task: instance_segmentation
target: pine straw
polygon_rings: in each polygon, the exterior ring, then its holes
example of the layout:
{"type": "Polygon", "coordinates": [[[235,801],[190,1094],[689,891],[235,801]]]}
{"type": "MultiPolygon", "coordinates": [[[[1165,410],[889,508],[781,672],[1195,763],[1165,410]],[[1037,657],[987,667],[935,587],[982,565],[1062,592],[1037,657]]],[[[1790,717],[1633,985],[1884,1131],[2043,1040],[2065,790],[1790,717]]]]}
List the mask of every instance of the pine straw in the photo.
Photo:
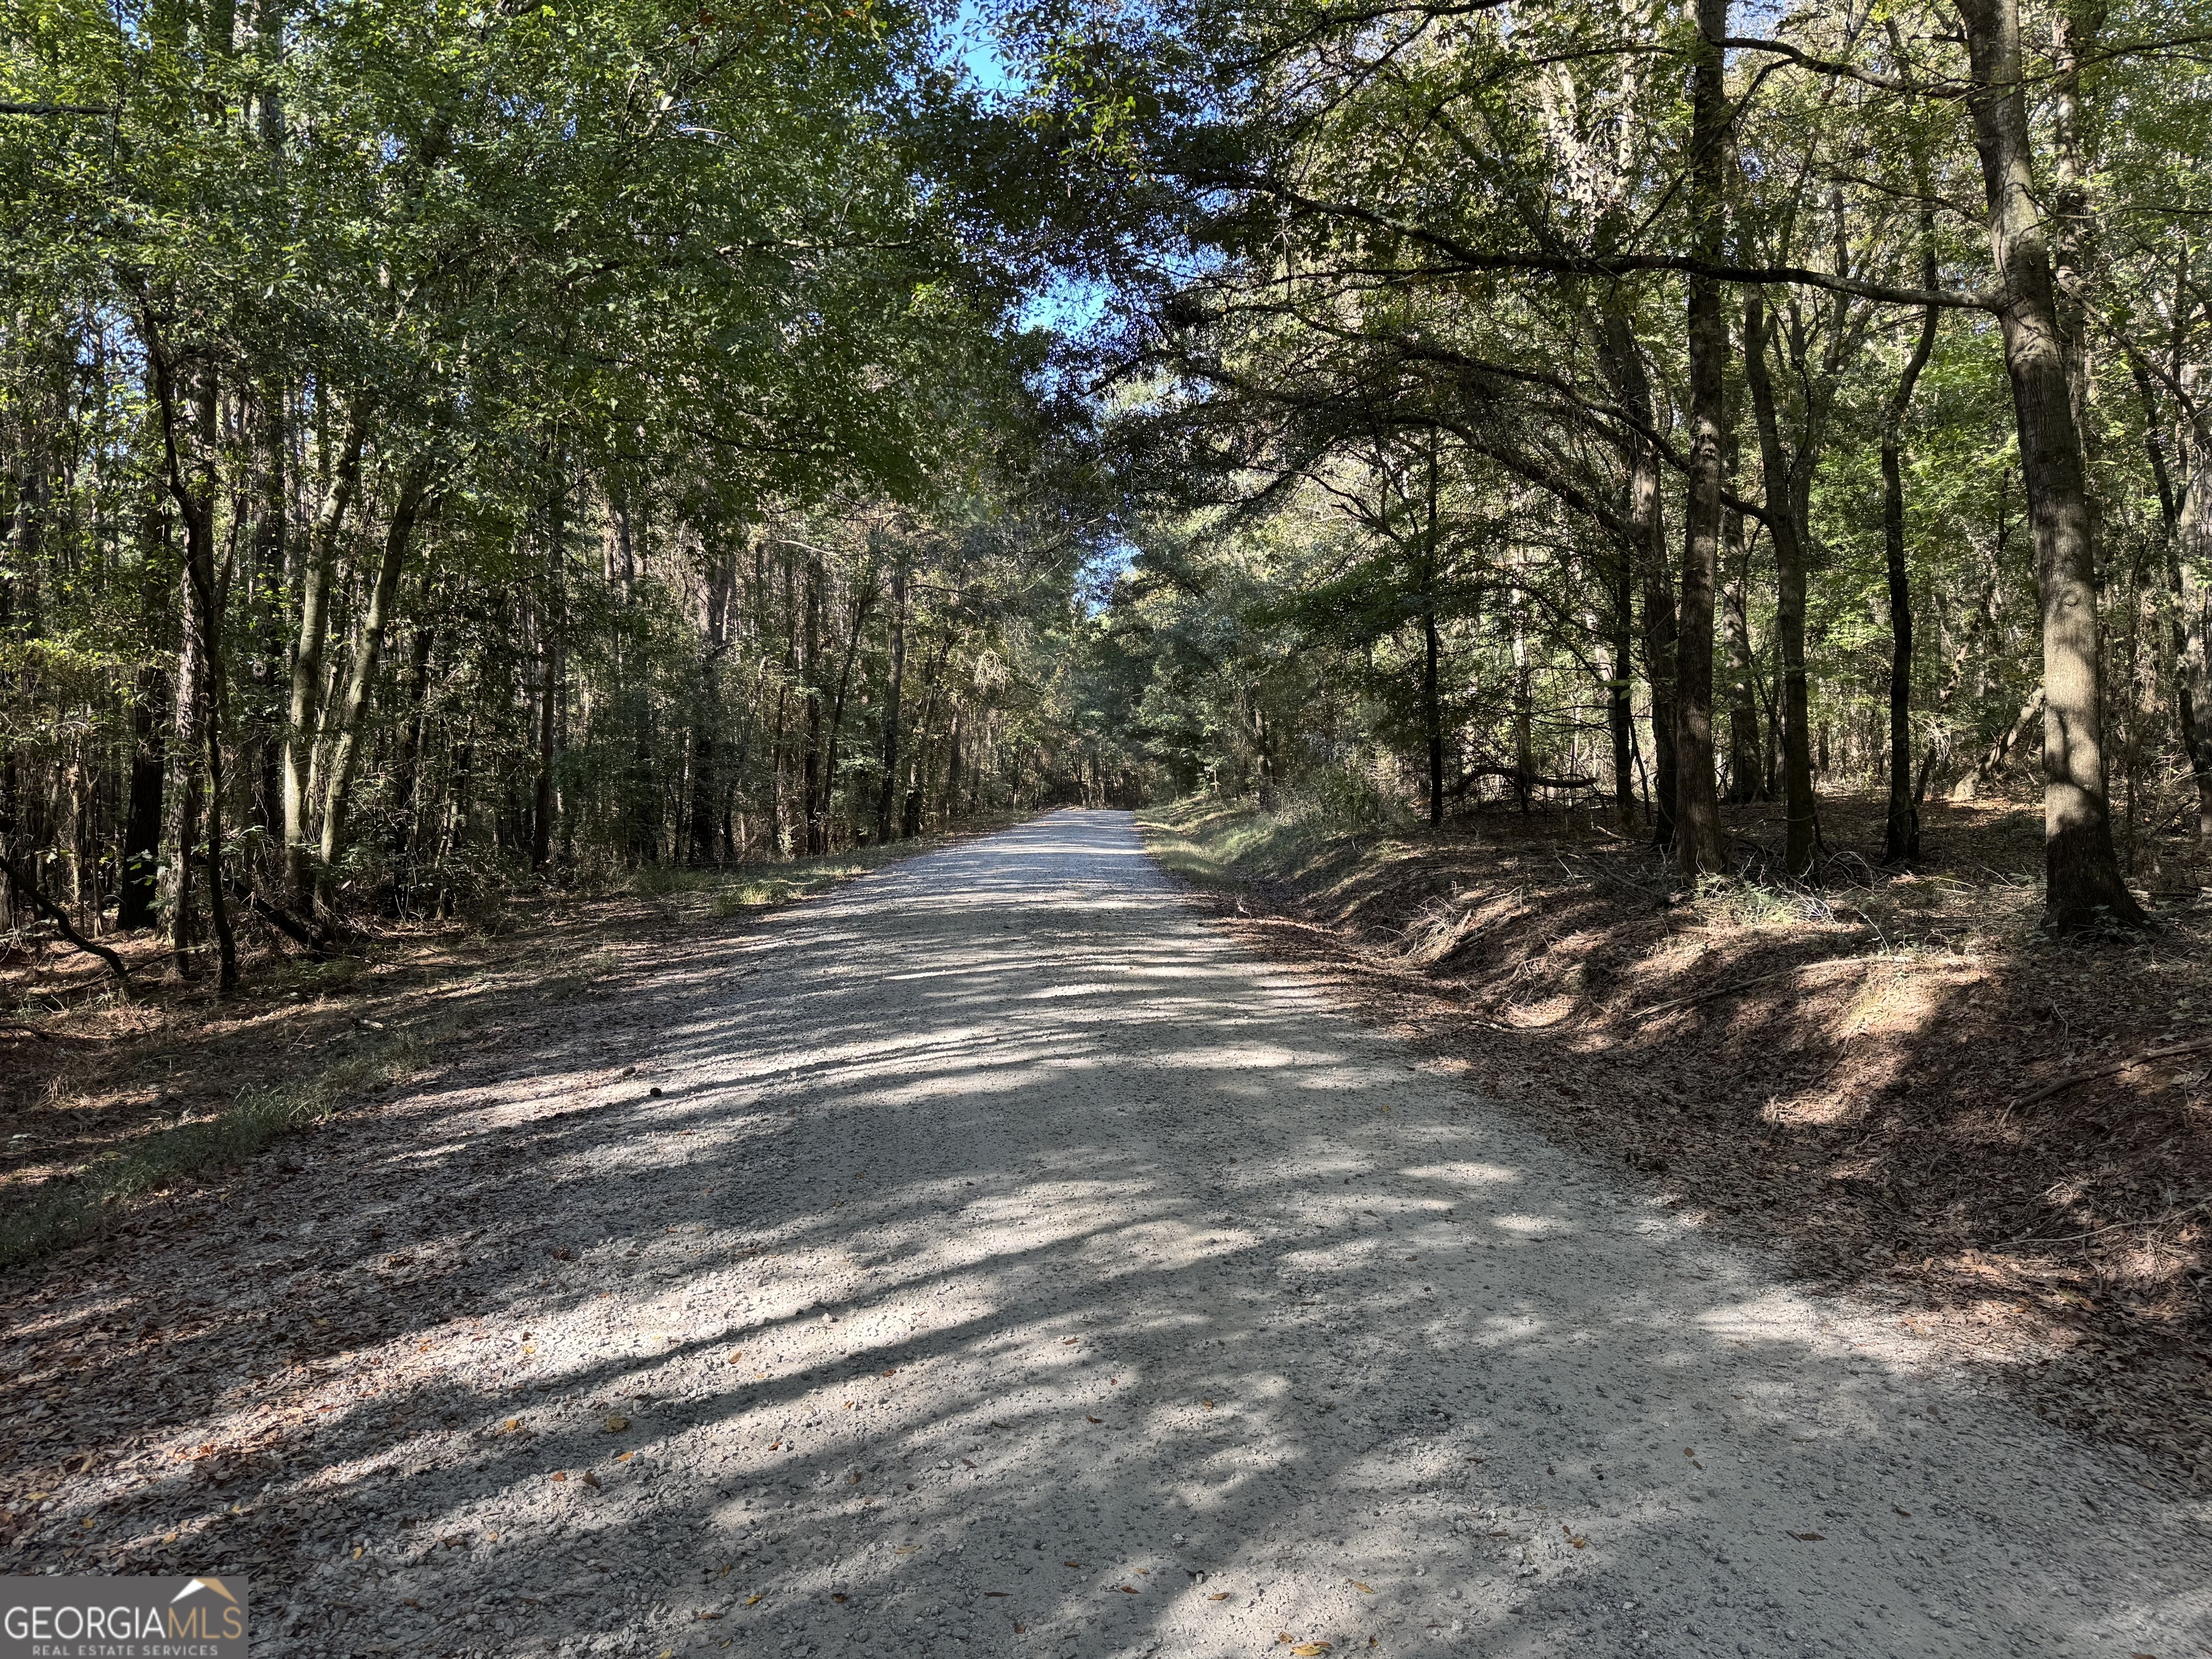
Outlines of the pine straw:
{"type": "MultiPolygon", "coordinates": [[[[1686,896],[1658,859],[1580,820],[1498,813],[1429,835],[1338,836],[1293,816],[1188,808],[1151,817],[1153,843],[1257,945],[1326,975],[1361,1007],[1553,1133],[1619,1162],[1716,1229],[1784,1248],[1817,1281],[1893,1300],[1907,1328],[2014,1381],[2046,1417],[2139,1447],[2170,1475],[2212,1488],[2212,910],[2199,900],[2185,845],[2165,843],[2160,931],[2145,940],[2057,946],[2037,936],[2039,816],[2002,801],[1933,808],[1925,840],[1940,866],[1822,891],[1727,884],[1686,896]]],[[[1823,801],[1830,841],[1879,846],[1876,806],[1823,801]]],[[[1730,809],[1739,837],[1772,840],[1771,809],[1730,809]]]]}

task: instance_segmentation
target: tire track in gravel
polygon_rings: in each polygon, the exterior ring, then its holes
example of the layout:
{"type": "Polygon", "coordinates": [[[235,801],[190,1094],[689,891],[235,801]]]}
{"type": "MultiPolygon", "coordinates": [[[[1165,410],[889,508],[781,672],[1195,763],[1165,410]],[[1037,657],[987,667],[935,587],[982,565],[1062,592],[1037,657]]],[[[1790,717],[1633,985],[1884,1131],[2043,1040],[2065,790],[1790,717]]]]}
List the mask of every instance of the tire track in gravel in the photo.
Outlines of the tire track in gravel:
{"type": "Polygon", "coordinates": [[[167,1356],[126,1392],[89,1367],[60,1393],[92,1468],[32,1507],[0,1569],[249,1571],[269,1654],[1250,1656],[1325,1643],[1333,1654],[2175,1655],[2212,1649],[2212,1565],[2203,1509],[1922,1359],[1892,1317],[1797,1294],[1757,1256],[1718,1246],[1337,1012],[1311,988],[1237,948],[1179,902],[1121,813],[1070,811],[898,866],[820,902],[671,945],[625,996],[556,1006],[488,1057],[167,1234],[46,1273],[10,1305],[10,1374],[66,1342],[159,1318],[167,1356]]]}

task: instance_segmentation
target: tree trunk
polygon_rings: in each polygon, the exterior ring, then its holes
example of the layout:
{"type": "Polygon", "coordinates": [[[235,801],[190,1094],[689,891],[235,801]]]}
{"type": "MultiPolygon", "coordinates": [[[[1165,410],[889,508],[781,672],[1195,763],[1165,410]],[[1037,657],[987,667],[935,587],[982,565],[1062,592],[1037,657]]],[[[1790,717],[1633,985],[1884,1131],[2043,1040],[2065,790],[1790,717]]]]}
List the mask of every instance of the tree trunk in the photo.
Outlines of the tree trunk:
{"type": "Polygon", "coordinates": [[[427,701],[436,629],[428,617],[429,583],[423,582],[417,614],[422,616],[412,633],[406,702],[407,716],[399,750],[394,764],[392,849],[395,860],[404,860],[418,843],[414,830],[427,726],[427,701]]]}
{"type": "Polygon", "coordinates": [[[899,760],[901,702],[905,661],[905,637],[908,564],[902,547],[893,562],[890,590],[892,608],[890,629],[890,662],[882,725],[881,757],[883,776],[877,811],[877,839],[880,844],[892,841],[896,826],[894,817],[899,760]]]}
{"type": "Polygon", "coordinates": [[[1608,569],[1611,605],[1611,672],[1607,683],[1607,722],[1611,742],[1617,826],[1622,836],[1630,835],[1635,828],[1637,807],[1634,778],[1633,681],[1633,576],[1631,560],[1624,549],[1608,569]]]}
{"type": "Polygon", "coordinates": [[[289,517],[286,489],[289,434],[284,387],[274,380],[263,382],[255,401],[257,501],[252,533],[246,611],[251,704],[241,720],[242,758],[249,769],[252,801],[251,820],[261,834],[262,855],[268,858],[283,836],[277,698],[283,647],[278,608],[288,556],[289,517]]]}
{"type": "Polygon", "coordinates": [[[136,672],[132,709],[133,751],[118,881],[118,927],[126,930],[149,928],[156,924],[163,798],[167,769],[160,726],[172,712],[170,677],[151,658],[155,641],[167,631],[166,581],[161,567],[167,562],[167,520],[157,508],[149,508],[142,525],[143,608],[149,659],[136,672]]]}
{"type": "Polygon", "coordinates": [[[1423,617],[1425,649],[1422,688],[1423,720],[1426,739],[1426,764],[1429,788],[1429,819],[1432,829],[1441,826],[1445,811],[1444,745],[1438,683],[1440,653],[1439,634],[1433,609],[1425,611],[1423,617]]]}
{"type": "Polygon", "coordinates": [[[353,398],[337,447],[337,455],[310,535],[307,561],[301,577],[299,632],[292,667],[282,774],[286,882],[295,904],[304,911],[311,908],[313,885],[306,820],[316,733],[313,728],[321,686],[331,578],[338,537],[358,483],[362,451],[365,443],[373,399],[364,392],[353,398]]]}
{"type": "MultiPolygon", "coordinates": [[[[550,862],[556,799],[555,770],[557,714],[562,698],[564,664],[567,477],[563,475],[548,501],[546,573],[540,646],[544,654],[536,743],[536,773],[533,787],[531,862],[533,870],[543,872],[550,862]]],[[[565,460],[556,445],[554,463],[565,472],[565,460]]]]}
{"type": "Polygon", "coordinates": [[[1748,628],[1749,551],[1741,537],[1740,515],[1729,515],[1736,532],[1730,536],[1731,570],[1722,596],[1722,627],[1727,650],[1729,803],[1746,804],[1758,799],[1762,792],[1765,763],[1760,735],[1760,720],[1753,684],[1756,670],[1748,628]]]}
{"type": "Polygon", "coordinates": [[[1775,547],[1777,571],[1777,631],[1780,665],[1780,703],[1785,827],[1784,870],[1794,879],[1812,880],[1815,874],[1817,812],[1810,754],[1808,694],[1805,648],[1807,562],[1795,475],[1783,450],[1777,406],[1766,362],[1768,326],[1760,289],[1747,289],[1743,349],[1745,368],[1760,442],[1768,532],[1775,547]]]}
{"type": "MultiPolygon", "coordinates": [[[[1692,275],[1688,283],[1689,470],[1675,663],[1676,860],[1686,878],[1726,871],[1716,787],[1712,727],[1715,596],[1721,523],[1721,435],[1724,423],[1725,365],[1729,343],[1721,285],[1713,278],[1692,275]]],[[[1694,77],[1690,193],[1695,244],[1701,257],[1717,264],[1723,252],[1725,222],[1724,167],[1729,112],[1720,41],[1728,33],[1729,0],[1696,0],[1700,40],[1694,77]]]]}
{"type": "Polygon", "coordinates": [[[432,476],[432,462],[426,457],[415,460],[402,482],[342,701],[325,787],[320,847],[320,878],[325,903],[334,899],[337,862],[347,848],[351,787],[368,708],[380,661],[382,647],[406,554],[432,476]]]}
{"type": "Polygon", "coordinates": [[[2161,495],[2170,531],[2166,538],[2166,565],[2172,613],[2171,633],[2176,659],[2176,711],[2178,729],[2190,764],[2198,804],[2198,839],[2212,844],[2212,598],[2203,587],[2199,573],[2212,565],[2212,414],[2205,413],[2206,377],[2194,366],[2183,370],[2184,386],[2191,395],[2197,415],[2184,420],[2181,490],[2177,502],[2172,487],[2161,478],[2161,495]]]}
{"type": "Polygon", "coordinates": [[[2000,315],[2034,544],[2044,641],[2046,922],[2057,933],[2077,932],[2106,921],[2140,926],[2144,915],[2122,878],[2112,842],[2102,741],[2101,672],[2095,553],[2080,434],[2075,426],[2064,347],[2059,333],[2046,230],[2036,193],[2015,0],[1957,0],[1968,44],[1973,90],[1968,97],[1984,180],[1994,263],[2006,295],[2000,315]]]}
{"type": "Polygon", "coordinates": [[[179,610],[185,619],[179,641],[170,755],[176,786],[169,791],[161,869],[162,910],[167,921],[173,973],[179,981],[195,977],[198,970],[192,955],[199,942],[193,872],[199,846],[204,786],[200,761],[204,742],[202,635],[191,619],[191,574],[188,568],[179,574],[179,610]]]}
{"type": "Polygon", "coordinates": [[[221,624],[227,598],[228,579],[218,572],[215,545],[217,434],[217,383],[213,368],[202,364],[196,371],[189,424],[180,404],[175,362],[155,326],[146,322],[145,338],[163,442],[165,483],[185,529],[183,641],[178,678],[179,757],[188,771],[176,823],[173,953],[180,976],[189,972],[189,943],[192,931],[191,860],[204,847],[210,916],[218,950],[219,989],[226,996],[235,989],[239,974],[222,873],[222,669],[221,624]]]}
{"type": "MultiPolygon", "coordinates": [[[[1918,377],[1932,354],[1939,321],[1937,308],[1927,307],[1912,352],[1885,410],[1881,458],[1884,487],[1883,510],[1888,602],[1893,644],[1889,679],[1888,795],[1883,862],[1893,865],[1911,865],[1921,858],[1918,803],[1912,777],[1912,744],[1910,720],[1913,647],[1913,621],[1905,542],[1901,460],[1903,425],[1918,377]]],[[[1923,218],[1923,284],[1932,289],[1936,283],[1936,263],[1929,228],[1923,218]]]]}
{"type": "Polygon", "coordinates": [[[819,560],[810,557],[805,571],[804,655],[801,669],[801,684],[805,707],[805,726],[802,794],[804,818],[804,848],[809,857],[824,853],[824,781],[822,776],[822,688],[819,679],[823,568],[819,560]]]}
{"type": "Polygon", "coordinates": [[[842,732],[849,689],[869,614],[877,594],[875,573],[870,569],[867,588],[855,604],[848,641],[834,694],[827,737],[825,766],[825,799],[833,801],[842,732]]]}
{"type": "Polygon", "coordinates": [[[947,825],[956,821],[959,815],[959,794],[963,768],[963,731],[962,711],[957,703],[953,707],[948,737],[948,750],[945,787],[943,797],[943,810],[947,825]]]}
{"type": "MultiPolygon", "coordinates": [[[[1641,580],[1645,678],[1650,689],[1652,753],[1649,787],[1653,812],[1653,846],[1665,852],[1674,846],[1676,817],[1675,718],[1674,690],[1678,628],[1665,532],[1660,453],[1656,443],[1640,437],[1632,441],[1627,485],[1627,517],[1634,538],[1623,553],[1629,568],[1622,572],[1623,600],[1632,580],[1641,580]]],[[[1654,411],[1648,371],[1625,310],[1612,307],[1604,314],[1604,353],[1607,374],[1619,398],[1641,426],[1650,428],[1654,411]]]]}

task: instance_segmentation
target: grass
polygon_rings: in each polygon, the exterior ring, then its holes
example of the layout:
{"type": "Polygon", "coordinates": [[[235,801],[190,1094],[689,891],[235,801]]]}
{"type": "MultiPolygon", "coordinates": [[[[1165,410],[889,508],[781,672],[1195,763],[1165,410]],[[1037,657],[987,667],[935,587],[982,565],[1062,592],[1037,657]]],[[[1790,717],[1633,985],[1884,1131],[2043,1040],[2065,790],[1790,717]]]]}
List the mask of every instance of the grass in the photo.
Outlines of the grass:
{"type": "Polygon", "coordinates": [[[1279,811],[1261,813],[1243,805],[1198,799],[1141,812],[1137,817],[1149,848],[1167,871],[1194,885],[1222,891],[1239,890],[1255,876],[1303,883],[1358,858],[1364,841],[1360,835],[1332,826],[1318,811],[1302,803],[1279,811]]]}
{"type": "Polygon", "coordinates": [[[456,1021],[429,1021],[356,1044],[337,1060],[303,1078],[243,1091],[228,1108],[211,1116],[149,1133],[94,1161],[64,1181],[52,1182],[0,1220],[0,1268],[13,1266],[88,1237],[103,1224],[116,1205],[188,1178],[234,1166],[254,1156],[280,1135],[326,1120],[378,1085],[393,1083],[417,1068],[431,1042],[456,1021]]]}

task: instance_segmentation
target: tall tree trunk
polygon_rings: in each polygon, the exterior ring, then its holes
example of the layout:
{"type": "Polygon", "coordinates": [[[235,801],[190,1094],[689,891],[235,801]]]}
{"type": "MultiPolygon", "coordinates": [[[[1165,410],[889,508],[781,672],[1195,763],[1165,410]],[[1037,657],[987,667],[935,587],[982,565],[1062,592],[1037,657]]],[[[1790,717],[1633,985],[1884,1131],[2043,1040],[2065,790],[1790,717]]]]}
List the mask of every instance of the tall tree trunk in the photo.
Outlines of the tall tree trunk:
{"type": "Polygon", "coordinates": [[[924,764],[927,738],[936,715],[939,684],[955,638],[951,617],[945,617],[938,646],[926,664],[922,690],[921,716],[916,726],[916,751],[909,761],[908,787],[904,801],[902,832],[909,839],[921,834],[926,818],[926,789],[929,776],[928,768],[924,764]]]}
{"type": "MultiPolygon", "coordinates": [[[[1624,597],[1632,580],[1640,586],[1645,677],[1650,690],[1652,831],[1654,847],[1664,851],[1674,847],[1676,818],[1675,687],[1679,630],[1667,545],[1660,452],[1656,443],[1641,436],[1632,441],[1627,483],[1627,518],[1634,538],[1623,554],[1630,568],[1622,574],[1624,597]]],[[[1606,369],[1615,392],[1641,428],[1651,428],[1655,414],[1648,370],[1626,311],[1616,305],[1604,312],[1602,337],[1606,369]]]]}
{"type": "Polygon", "coordinates": [[[182,405],[177,360],[149,319],[142,318],[162,439],[165,482],[185,531],[183,643],[178,679],[179,759],[190,769],[176,825],[176,902],[173,913],[173,953],[180,975],[189,971],[189,943],[191,933],[191,863],[204,848],[210,917],[218,951],[219,989],[225,995],[235,989],[238,976],[235,943],[229,920],[222,869],[222,665],[221,626],[227,598],[228,575],[218,572],[215,543],[217,433],[217,385],[214,368],[204,362],[194,368],[189,416],[182,405]]]}
{"type": "Polygon", "coordinates": [[[169,620],[167,578],[168,520],[158,508],[149,507],[142,520],[143,600],[148,658],[136,672],[132,707],[133,750],[118,880],[118,926],[126,931],[151,927],[156,924],[164,789],[167,772],[161,726],[171,712],[171,677],[152,659],[169,620]]]}
{"type": "Polygon", "coordinates": [[[331,472],[311,531],[306,563],[301,574],[299,631],[292,666],[283,766],[284,861],[287,884],[295,903],[305,911],[312,903],[313,885],[307,818],[318,705],[321,692],[331,580],[339,535],[356,489],[373,402],[365,392],[351,399],[331,472]]]}
{"type": "Polygon", "coordinates": [[[562,696],[566,623],[565,590],[567,482],[564,459],[556,445],[555,464],[564,471],[548,501],[546,567],[540,646],[544,655],[538,721],[531,848],[532,869],[544,872],[550,861],[556,793],[555,771],[557,715],[562,696]]]}
{"type": "Polygon", "coordinates": [[[1440,827],[1443,819],[1445,795],[1443,733],[1439,690],[1440,639],[1433,608],[1423,611],[1424,653],[1421,693],[1424,726],[1426,740],[1426,762],[1429,820],[1432,829],[1440,827]]]}
{"type": "Polygon", "coordinates": [[[1441,649],[1436,609],[1439,570],[1439,511],[1440,482],[1437,434],[1431,433],[1425,477],[1425,519],[1421,542],[1424,652],[1421,696],[1429,791],[1429,819],[1432,830],[1442,827],[1444,811],[1444,741],[1439,680],[1441,649]]]}
{"type": "MultiPolygon", "coordinates": [[[[1686,878],[1726,871],[1716,785],[1712,726],[1715,597],[1722,509],[1721,471],[1728,331],[1718,281],[1693,274],[1688,283],[1689,463],[1675,673],[1676,860],[1686,878]]],[[[1699,40],[1694,77],[1689,190],[1694,243],[1700,257],[1717,265],[1724,252],[1726,142],[1729,116],[1722,40],[1728,33],[1729,0],[1696,0],[1699,40]]]]}
{"type": "Polygon", "coordinates": [[[891,613],[890,625],[890,661],[882,724],[881,756],[883,779],[878,804],[876,831],[879,844],[893,840],[897,825],[894,813],[900,756],[901,702],[905,662],[905,633],[907,618],[908,560],[903,545],[895,557],[891,575],[891,613]]]}
{"type": "Polygon", "coordinates": [[[289,442],[285,391],[281,384],[271,380],[262,383],[254,403],[256,507],[252,534],[246,611],[251,703],[241,720],[241,758],[251,771],[252,821],[261,834],[264,857],[282,840],[282,822],[277,691],[283,650],[278,611],[288,555],[289,522],[286,483],[289,442]]]}
{"type": "Polygon", "coordinates": [[[195,875],[200,841],[205,784],[200,762],[204,743],[204,708],[201,631],[191,618],[191,572],[188,566],[179,573],[179,609],[184,619],[179,638],[170,757],[175,783],[169,792],[161,868],[162,910],[167,922],[173,974],[181,981],[197,976],[194,953],[199,943],[195,875]]]}
{"type": "Polygon", "coordinates": [[[429,582],[423,581],[418,598],[417,614],[421,618],[411,635],[405,720],[400,746],[393,766],[392,853],[396,861],[403,861],[402,885],[405,884],[404,864],[418,842],[414,830],[426,733],[430,667],[437,632],[428,617],[429,582]]]}
{"type": "Polygon", "coordinates": [[[721,793],[722,762],[718,734],[723,715],[720,687],[721,659],[727,643],[726,622],[733,573],[726,555],[717,550],[707,577],[704,619],[705,643],[700,666],[700,690],[692,720],[689,798],[686,804],[685,860],[694,866],[705,865],[714,858],[716,810],[721,793]]]}
{"type": "Polygon", "coordinates": [[[1741,534],[1741,515],[1730,514],[1735,532],[1729,538],[1729,573],[1722,594],[1722,627],[1727,653],[1729,803],[1746,804],[1759,799],[1763,788],[1765,765],[1754,682],[1756,668],[1748,626],[1749,550],[1741,534]]]}
{"type": "Polygon", "coordinates": [[[1626,836],[1635,830],[1637,807],[1634,781],[1633,678],[1633,564],[1624,549],[1607,568],[1610,603],[1611,672],[1607,681],[1607,722],[1611,742],[1616,819],[1620,832],[1626,836]]]}
{"type": "MultiPolygon", "coordinates": [[[[1940,315],[1933,306],[1925,307],[1916,343],[1884,411],[1881,458],[1884,487],[1883,518],[1892,646],[1889,686],[1888,793],[1883,862],[1893,865],[1915,864],[1921,856],[1918,802],[1912,774],[1913,749],[1910,721],[1913,648],[1913,619],[1905,540],[1902,471],[1902,431],[1917,379],[1932,355],[1940,315]]],[[[1923,219],[1923,284],[1936,286],[1936,263],[1930,228],[1923,219]]]]}
{"type": "Polygon", "coordinates": [[[1782,446],[1778,410],[1767,365],[1768,325],[1760,289],[1746,290],[1743,357],[1761,448],[1767,528],[1775,549],[1777,570],[1777,631],[1780,663],[1779,686],[1785,828],[1784,870],[1794,879],[1812,880],[1815,874],[1817,812],[1810,748],[1808,693],[1805,646],[1807,560],[1796,477],[1782,446]]]}
{"type": "Polygon", "coordinates": [[[2074,933],[2108,921],[2140,926],[2144,915],[2122,879],[2112,841],[2105,764],[2096,562],[2081,437],[2075,424],[2064,348],[2059,331],[2046,231],[2036,191],[2023,79],[2017,0],[1956,0],[1967,41],[1973,90],[1968,97],[1984,180],[1994,263],[2006,295],[2000,315],[2034,544],[2044,642],[2046,922],[2056,933],[2074,933]]]}
{"type": "Polygon", "coordinates": [[[2167,578],[2172,609],[2172,636],[2177,661],[2177,723],[2188,756],[2197,797],[2199,840],[2212,844],[2212,593],[2206,591],[2201,573],[2212,567],[2212,410],[2207,407],[2207,376],[2193,365],[2183,372],[2184,387],[2192,394],[2193,410],[2183,425],[2182,487],[2166,548],[2167,578]]]}
{"type": "Polygon", "coordinates": [[[338,862],[349,845],[349,814],[355,771],[381,656],[382,646],[407,552],[432,477],[432,461],[424,456],[413,461],[402,481],[341,703],[325,787],[320,846],[320,876],[325,903],[333,901],[338,862]]]}
{"type": "Polygon", "coordinates": [[[805,740],[802,793],[805,815],[805,849],[811,857],[824,853],[827,781],[823,775],[823,691],[818,661],[822,647],[822,588],[826,576],[819,559],[810,556],[805,570],[804,652],[802,682],[805,702],[805,740]]]}
{"type": "Polygon", "coordinates": [[[963,768],[963,733],[962,710],[957,702],[953,706],[948,736],[948,750],[945,787],[943,797],[943,810],[948,825],[957,819],[959,813],[959,794],[963,768]]]}
{"type": "MultiPolygon", "coordinates": [[[[825,806],[834,799],[841,738],[850,684],[869,616],[878,592],[875,573],[870,569],[866,590],[855,603],[847,647],[840,669],[828,724],[825,763],[825,806]]],[[[824,852],[829,850],[825,830],[824,852]]]]}

